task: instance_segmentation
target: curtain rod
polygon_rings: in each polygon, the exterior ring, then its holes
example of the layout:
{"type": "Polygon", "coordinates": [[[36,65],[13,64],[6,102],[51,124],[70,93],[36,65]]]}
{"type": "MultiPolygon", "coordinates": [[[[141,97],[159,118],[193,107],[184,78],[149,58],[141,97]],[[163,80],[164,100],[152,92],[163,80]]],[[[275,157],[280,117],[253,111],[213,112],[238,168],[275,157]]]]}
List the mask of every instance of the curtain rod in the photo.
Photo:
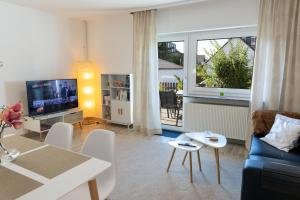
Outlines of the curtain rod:
{"type": "Polygon", "coordinates": [[[143,11],[153,11],[151,10],[156,11],[158,10],[156,9],[147,9],[149,10],[144,10],[131,12],[129,13],[132,14],[143,11]]]}

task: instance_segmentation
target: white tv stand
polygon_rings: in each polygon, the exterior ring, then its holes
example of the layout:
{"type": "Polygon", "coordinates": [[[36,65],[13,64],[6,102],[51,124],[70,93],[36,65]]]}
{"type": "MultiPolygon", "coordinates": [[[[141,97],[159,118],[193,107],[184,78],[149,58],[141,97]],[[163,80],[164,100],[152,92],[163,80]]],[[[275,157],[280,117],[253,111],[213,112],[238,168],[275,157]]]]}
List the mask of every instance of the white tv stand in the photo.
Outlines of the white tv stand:
{"type": "Polygon", "coordinates": [[[48,115],[34,116],[32,117],[26,116],[24,122],[24,129],[34,132],[35,132],[40,134],[40,140],[42,140],[42,133],[47,132],[48,132],[52,125],[58,122],[63,122],[73,124],[79,123],[81,128],[82,128],[83,115],[83,111],[78,109],[72,109],[61,112],[55,113],[53,113],[48,115]]]}

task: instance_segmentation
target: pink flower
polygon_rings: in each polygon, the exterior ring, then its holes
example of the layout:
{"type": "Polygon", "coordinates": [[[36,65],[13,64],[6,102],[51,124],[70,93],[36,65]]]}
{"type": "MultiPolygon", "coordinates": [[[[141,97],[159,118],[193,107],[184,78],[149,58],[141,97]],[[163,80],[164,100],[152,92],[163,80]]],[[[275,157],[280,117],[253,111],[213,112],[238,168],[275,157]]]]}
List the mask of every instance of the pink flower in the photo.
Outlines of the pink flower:
{"type": "Polygon", "coordinates": [[[6,124],[10,126],[12,126],[16,129],[18,129],[22,127],[22,120],[21,122],[22,114],[22,104],[20,103],[16,103],[18,104],[4,108],[1,114],[0,115],[0,119],[6,124]]]}
{"type": "Polygon", "coordinates": [[[21,112],[23,107],[21,103],[16,103],[16,104],[9,107],[11,109],[15,112],[21,112]]]}
{"type": "Polygon", "coordinates": [[[10,114],[9,110],[5,109],[2,113],[1,120],[2,120],[7,123],[9,123],[10,119],[10,114]]]}
{"type": "Polygon", "coordinates": [[[9,122],[12,123],[13,121],[17,121],[21,119],[21,113],[20,112],[16,112],[11,109],[9,111],[9,122]]]}
{"type": "Polygon", "coordinates": [[[15,121],[11,123],[14,128],[16,129],[20,129],[21,128],[23,123],[21,122],[23,121],[15,121]]]}

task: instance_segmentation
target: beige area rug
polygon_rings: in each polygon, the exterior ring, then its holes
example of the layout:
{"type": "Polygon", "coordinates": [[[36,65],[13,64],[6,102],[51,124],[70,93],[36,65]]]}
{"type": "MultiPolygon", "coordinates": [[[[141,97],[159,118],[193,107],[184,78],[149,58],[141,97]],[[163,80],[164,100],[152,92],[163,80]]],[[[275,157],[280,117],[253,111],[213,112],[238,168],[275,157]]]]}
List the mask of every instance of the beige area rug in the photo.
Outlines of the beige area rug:
{"type": "Polygon", "coordinates": [[[184,152],[177,151],[170,169],[169,173],[166,173],[167,165],[171,155],[172,148],[165,142],[170,139],[159,136],[155,136],[148,138],[144,136],[125,134],[117,134],[117,148],[116,152],[117,156],[117,184],[115,189],[110,197],[114,200],[198,200],[227,200],[232,199],[236,200],[240,199],[241,180],[244,156],[239,155],[239,149],[244,149],[238,145],[233,147],[229,145],[220,151],[221,166],[221,185],[217,184],[215,159],[213,149],[207,148],[200,150],[201,154],[202,172],[199,171],[196,154],[193,154],[193,175],[194,183],[191,184],[189,178],[189,167],[187,161],[184,168],[181,163],[184,156],[184,152]]]}
{"type": "Polygon", "coordinates": [[[0,199],[3,200],[12,200],[17,198],[41,186],[42,184],[25,176],[22,175],[8,169],[4,167],[0,166],[0,178],[1,176],[0,185],[0,199]]]}

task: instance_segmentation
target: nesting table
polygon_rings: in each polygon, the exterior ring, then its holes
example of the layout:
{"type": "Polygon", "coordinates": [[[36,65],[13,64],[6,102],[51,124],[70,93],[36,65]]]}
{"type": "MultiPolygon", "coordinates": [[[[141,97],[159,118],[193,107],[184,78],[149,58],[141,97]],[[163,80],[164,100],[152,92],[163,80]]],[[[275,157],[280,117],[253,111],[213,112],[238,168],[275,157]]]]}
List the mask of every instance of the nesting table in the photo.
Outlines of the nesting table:
{"type": "Polygon", "coordinates": [[[214,150],[215,157],[217,170],[217,179],[219,185],[220,183],[220,166],[219,153],[219,149],[226,146],[227,142],[227,141],[226,137],[220,134],[209,132],[211,131],[207,131],[205,132],[197,132],[185,133],[185,137],[186,136],[191,139],[204,145],[210,147],[212,147],[214,150]],[[209,138],[211,137],[217,137],[218,139],[218,141],[211,141],[209,138]]]}
{"type": "Polygon", "coordinates": [[[193,181],[192,164],[192,152],[197,152],[197,156],[198,160],[199,169],[201,172],[201,166],[200,155],[199,151],[202,147],[203,146],[202,144],[198,144],[193,142],[180,140],[175,140],[177,141],[169,141],[168,143],[174,148],[172,154],[167,168],[167,172],[169,172],[170,167],[175,153],[176,151],[176,149],[182,150],[186,152],[182,165],[184,165],[185,159],[186,161],[187,154],[189,154],[190,168],[190,180],[191,184],[193,181]],[[183,144],[185,143],[187,143],[189,144],[193,146],[184,146],[179,144],[183,144]]]}

